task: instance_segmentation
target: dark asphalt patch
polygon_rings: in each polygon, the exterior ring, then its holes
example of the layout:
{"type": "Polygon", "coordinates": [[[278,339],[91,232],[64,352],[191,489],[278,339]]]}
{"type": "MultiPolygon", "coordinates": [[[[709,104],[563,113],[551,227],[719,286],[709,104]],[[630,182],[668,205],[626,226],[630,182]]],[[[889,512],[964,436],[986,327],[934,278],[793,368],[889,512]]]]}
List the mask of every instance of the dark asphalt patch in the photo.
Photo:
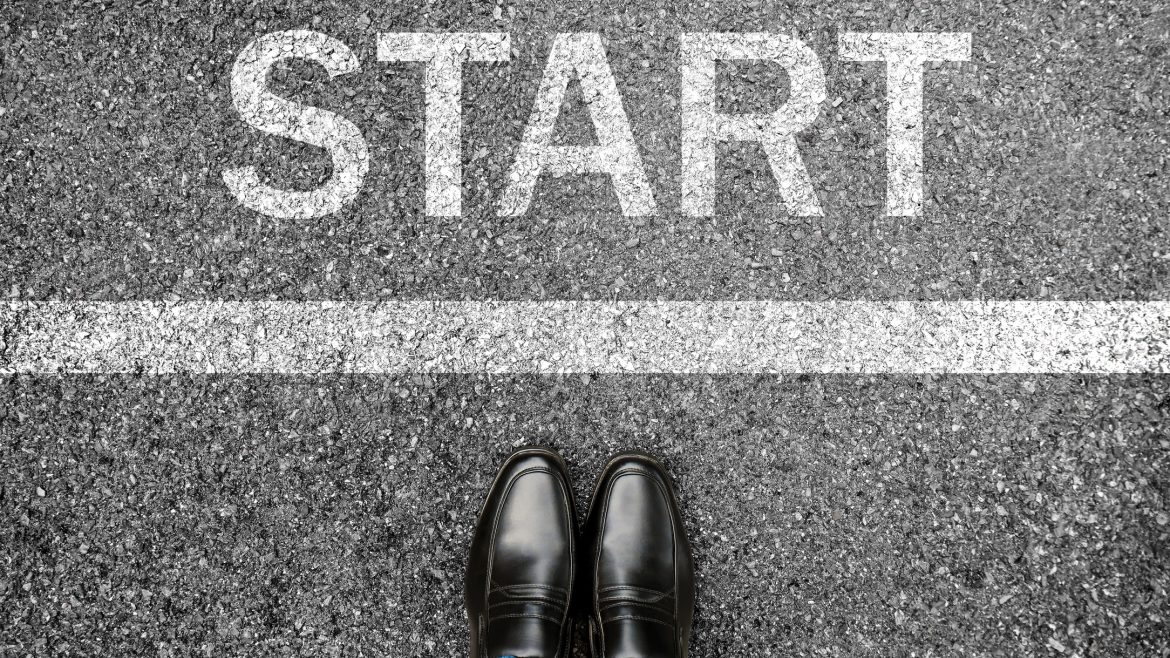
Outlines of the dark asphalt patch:
{"type": "Polygon", "coordinates": [[[636,446],[661,454],[676,477],[700,566],[694,655],[1165,655],[1170,649],[1167,627],[1170,380],[1164,377],[669,377],[338,377],[146,378],[120,377],[7,378],[0,413],[0,517],[4,566],[0,589],[0,645],[10,655],[466,655],[460,578],[477,506],[499,462],[513,445],[535,441],[559,448],[569,460],[582,503],[601,464],[615,450],[636,446]]]}
{"type": "MultiPolygon", "coordinates": [[[[1170,270],[1167,228],[1167,25],[1158,2],[1084,3],[1057,10],[1047,3],[916,4],[895,9],[855,3],[736,3],[659,6],[625,2],[484,4],[302,3],[5,3],[0,24],[0,139],[5,143],[0,188],[5,234],[0,244],[0,295],[24,299],[388,299],[392,298],[625,299],[1166,299],[1170,270]],[[817,52],[825,68],[830,101],[799,143],[827,216],[801,219],[786,215],[761,152],[751,144],[722,149],[715,218],[699,220],[679,214],[679,32],[753,30],[796,34],[817,52]],[[660,210],[654,217],[623,218],[607,178],[594,176],[542,181],[528,216],[498,219],[494,209],[528,114],[554,32],[599,30],[606,39],[609,58],[660,210]],[[256,36],[293,27],[318,30],[345,41],[362,60],[362,72],[328,81],[323,69],[293,64],[273,75],[276,89],[354,120],[371,146],[371,170],[359,199],[336,215],[312,222],[275,221],[239,207],[221,180],[223,170],[254,163],[274,184],[311,188],[330,172],[326,152],[258,133],[239,120],[230,104],[229,73],[236,54],[256,36]],[[445,219],[423,217],[421,66],[378,63],[374,50],[377,32],[414,30],[504,31],[511,35],[515,52],[509,64],[468,66],[464,78],[464,216],[445,219]],[[926,214],[909,220],[885,217],[884,73],[880,65],[839,61],[836,47],[839,30],[953,30],[973,34],[972,62],[928,66],[925,90],[926,214]]],[[[720,69],[725,109],[759,110],[775,106],[787,91],[783,77],[745,65],[720,69]]],[[[560,126],[567,144],[593,139],[579,96],[569,96],[560,126]]]]}

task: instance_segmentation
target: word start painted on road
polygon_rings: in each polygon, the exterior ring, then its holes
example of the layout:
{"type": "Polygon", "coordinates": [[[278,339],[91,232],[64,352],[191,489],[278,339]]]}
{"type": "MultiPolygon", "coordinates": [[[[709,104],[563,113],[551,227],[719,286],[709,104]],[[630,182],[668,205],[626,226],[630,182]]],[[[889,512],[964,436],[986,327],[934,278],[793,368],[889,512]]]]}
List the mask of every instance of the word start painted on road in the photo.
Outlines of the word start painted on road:
{"type": "MultiPolygon", "coordinates": [[[[775,33],[685,33],[680,36],[681,82],[681,208],[692,217],[714,214],[717,144],[732,141],[760,143],[789,214],[802,216],[822,216],[820,203],[798,148],[797,134],[811,125],[827,97],[824,72],[816,53],[799,39],[775,33]],[[772,113],[730,114],[717,112],[716,62],[736,60],[777,62],[788,73],[791,88],[786,102],[772,113]]],[[[520,216],[528,210],[540,175],[607,174],[625,216],[654,215],[656,204],[599,33],[563,33],[555,36],[533,106],[496,211],[501,216],[520,216]],[[597,145],[554,145],[554,126],[569,84],[574,76],[579,82],[597,138],[597,145]]],[[[234,62],[231,79],[232,102],[244,121],[259,131],[320,147],[330,153],[334,174],[311,192],[277,189],[262,182],[252,166],[223,171],[226,185],[244,207],[278,218],[316,218],[339,211],[359,194],[369,167],[369,148],[357,125],[336,113],[283,99],[267,89],[269,69],[283,60],[302,59],[323,66],[331,78],[356,72],[362,66],[352,50],[337,39],[316,31],[295,30],[265,34],[246,46],[234,62]]],[[[507,33],[381,33],[377,35],[377,59],[383,62],[416,62],[425,66],[425,211],[428,216],[461,215],[461,109],[462,67],[469,62],[507,62],[512,48],[507,33]]],[[[915,216],[921,213],[923,193],[923,94],[925,62],[967,62],[971,48],[970,33],[847,33],[840,35],[840,58],[860,62],[884,62],[886,70],[887,160],[888,174],[886,212],[892,216],[915,216]]]]}

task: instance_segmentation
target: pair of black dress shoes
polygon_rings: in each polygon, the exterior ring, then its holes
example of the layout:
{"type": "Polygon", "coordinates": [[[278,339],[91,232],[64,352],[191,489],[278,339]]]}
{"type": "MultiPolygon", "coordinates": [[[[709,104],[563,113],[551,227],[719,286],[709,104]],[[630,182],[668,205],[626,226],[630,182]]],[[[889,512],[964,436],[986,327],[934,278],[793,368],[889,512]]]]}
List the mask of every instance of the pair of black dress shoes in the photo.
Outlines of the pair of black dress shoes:
{"type": "Polygon", "coordinates": [[[610,461],[600,475],[592,498],[584,533],[578,533],[575,504],[564,459],[549,449],[532,447],[518,450],[507,459],[495,479],[481,510],[472,544],[465,586],[473,658],[568,658],[576,616],[587,616],[591,654],[596,658],[685,658],[688,652],[695,596],[693,560],[671,480],[660,462],[642,453],[622,453],[610,461]]]}

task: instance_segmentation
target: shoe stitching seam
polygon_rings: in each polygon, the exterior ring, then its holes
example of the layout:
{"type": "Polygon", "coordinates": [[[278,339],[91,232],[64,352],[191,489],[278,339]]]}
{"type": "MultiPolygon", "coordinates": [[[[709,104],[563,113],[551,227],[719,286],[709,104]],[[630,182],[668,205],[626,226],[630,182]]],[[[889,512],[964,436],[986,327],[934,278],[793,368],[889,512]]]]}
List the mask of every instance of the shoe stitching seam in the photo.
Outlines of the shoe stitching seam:
{"type": "Polygon", "coordinates": [[[611,591],[621,589],[635,590],[645,592],[656,594],[671,594],[674,590],[663,591],[650,588],[641,587],[633,585],[613,585],[598,589],[599,592],[611,591]]]}
{"type": "Polygon", "coordinates": [[[629,601],[652,602],[658,602],[675,598],[674,592],[657,593],[652,599],[647,601],[631,596],[614,595],[602,597],[599,592],[598,603],[612,601],[629,601]]]}
{"type": "Polygon", "coordinates": [[[674,628],[677,625],[673,622],[669,622],[654,618],[636,615],[623,615],[604,620],[602,624],[616,621],[629,620],[645,621],[654,622],[674,628]]]}
{"type": "Polygon", "coordinates": [[[647,608],[665,613],[669,612],[663,609],[654,602],[647,602],[625,599],[610,600],[599,602],[599,610],[603,611],[609,609],[620,606],[638,606],[647,608]]]}
{"type": "Polygon", "coordinates": [[[488,593],[492,593],[514,589],[542,589],[551,591],[567,593],[567,589],[556,586],[536,584],[528,584],[500,585],[496,584],[496,586],[490,589],[488,593]]]}
{"type": "Polygon", "coordinates": [[[515,614],[501,615],[492,617],[488,620],[488,624],[490,627],[491,622],[501,619],[518,618],[535,618],[553,622],[558,624],[562,623],[560,619],[547,616],[536,613],[513,613],[515,614]]]}
{"type": "Polygon", "coordinates": [[[559,600],[549,599],[518,599],[516,600],[493,603],[488,606],[489,610],[496,607],[513,605],[546,605],[555,606],[559,608],[563,608],[568,604],[559,600]]]}

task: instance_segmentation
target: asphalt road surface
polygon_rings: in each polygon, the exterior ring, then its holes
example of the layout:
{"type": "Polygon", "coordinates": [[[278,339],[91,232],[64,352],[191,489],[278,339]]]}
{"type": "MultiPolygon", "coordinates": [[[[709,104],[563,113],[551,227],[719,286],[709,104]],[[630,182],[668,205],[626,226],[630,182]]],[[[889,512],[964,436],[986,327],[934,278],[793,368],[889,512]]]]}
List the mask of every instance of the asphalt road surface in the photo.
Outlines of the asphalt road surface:
{"type": "MultiPolygon", "coordinates": [[[[1164,301],[1170,298],[1170,87],[1167,83],[1170,13],[1158,2],[584,2],[50,2],[10,0],[0,6],[0,292],[4,301],[357,300],[1039,300],[1164,301]],[[680,33],[754,31],[795,34],[823,64],[828,98],[798,142],[825,216],[791,217],[758,145],[720,146],[715,215],[699,218],[680,212],[680,33]],[[625,217],[607,176],[542,177],[527,215],[502,218],[495,212],[557,32],[600,32],[658,209],[652,216],[625,217]],[[271,186],[311,190],[333,173],[327,151],[265,134],[243,122],[231,103],[231,64],[258,36],[291,28],[321,31],[349,45],[362,70],[334,78],[304,61],[281,64],[270,77],[274,92],[349,118],[369,143],[370,167],[360,194],[339,212],[312,220],[272,219],[242,207],[223,183],[224,170],[253,164],[271,186]],[[463,213],[456,218],[424,215],[423,67],[377,61],[377,32],[509,32],[513,49],[508,63],[467,65],[463,79],[463,213]],[[923,99],[925,196],[920,217],[886,216],[884,68],[839,58],[841,31],[967,32],[973,36],[970,62],[927,64],[923,99]]],[[[514,445],[551,444],[568,458],[583,508],[595,473],[613,451],[635,446],[661,455],[677,479],[699,570],[694,656],[1170,656],[1170,379],[1164,374],[836,375],[665,375],[9,374],[0,379],[0,653],[7,655],[332,655],[461,656],[467,652],[460,583],[474,516],[495,468],[514,445]]],[[[782,68],[762,61],[718,66],[721,112],[769,112],[784,103],[790,82],[782,68]]],[[[556,127],[559,144],[589,144],[596,136],[579,86],[572,82],[556,127]]],[[[2,366],[15,331],[6,325],[0,339],[2,366]]]]}

